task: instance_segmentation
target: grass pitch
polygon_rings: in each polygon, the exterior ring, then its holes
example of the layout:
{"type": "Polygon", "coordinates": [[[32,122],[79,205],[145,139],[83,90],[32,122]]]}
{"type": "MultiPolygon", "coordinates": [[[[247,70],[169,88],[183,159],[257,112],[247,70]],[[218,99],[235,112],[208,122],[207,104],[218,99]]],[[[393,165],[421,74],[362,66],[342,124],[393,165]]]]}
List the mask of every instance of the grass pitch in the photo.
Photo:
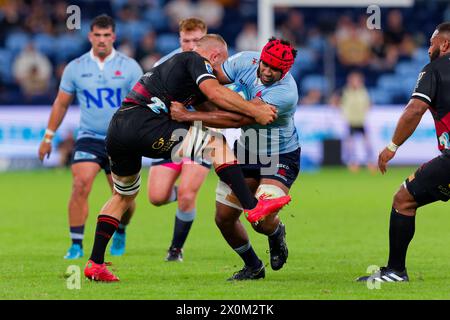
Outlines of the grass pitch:
{"type": "MultiPolygon", "coordinates": [[[[353,175],[344,169],[326,169],[316,173],[302,173],[292,189],[293,202],[280,214],[286,225],[289,254],[288,262],[282,270],[275,272],[267,266],[265,280],[249,282],[230,283],[225,280],[242,266],[240,259],[226,244],[214,222],[214,192],[217,178],[212,172],[200,192],[197,207],[197,217],[185,246],[184,263],[166,263],[164,258],[171,239],[174,218],[175,204],[157,208],[150,205],[146,197],[146,170],[143,170],[143,186],[137,201],[138,209],[127,231],[127,253],[122,257],[105,257],[114,263],[113,268],[122,281],[112,284],[94,283],[81,279],[80,289],[69,290],[64,275],[70,265],[79,266],[82,271],[92,248],[96,217],[99,210],[109,196],[106,179],[100,174],[95,183],[90,199],[90,214],[85,233],[85,258],[69,262],[62,258],[70,244],[67,220],[67,207],[71,186],[70,171],[61,169],[30,172],[0,173],[0,193],[2,216],[0,227],[0,299],[233,299],[449,299],[450,272],[448,266],[450,262],[450,214],[448,204],[436,203],[421,209],[416,219],[416,234],[410,246],[407,264],[411,282],[399,284],[382,284],[380,289],[370,289],[363,283],[354,282],[355,277],[365,274],[369,265],[385,265],[388,253],[388,227],[392,195],[414,168],[390,168],[386,176],[374,175],[364,171],[353,175]]],[[[254,248],[265,263],[269,263],[267,238],[255,233],[244,220],[254,248]]]]}

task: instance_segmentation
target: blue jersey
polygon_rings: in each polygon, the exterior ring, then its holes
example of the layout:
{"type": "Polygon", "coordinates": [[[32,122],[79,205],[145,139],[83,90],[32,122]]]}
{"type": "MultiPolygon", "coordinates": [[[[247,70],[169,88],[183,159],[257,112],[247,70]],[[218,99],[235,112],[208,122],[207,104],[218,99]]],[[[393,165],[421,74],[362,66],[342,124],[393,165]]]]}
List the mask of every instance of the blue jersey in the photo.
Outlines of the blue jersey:
{"type": "Polygon", "coordinates": [[[256,124],[242,127],[242,135],[239,143],[249,150],[254,152],[263,153],[286,153],[291,152],[299,148],[299,142],[293,118],[296,108],[298,100],[298,94],[296,82],[290,73],[287,73],[284,78],[270,85],[263,85],[257,75],[257,71],[259,64],[260,53],[247,51],[234,55],[222,64],[222,68],[229,80],[239,84],[246,88],[250,100],[256,97],[260,98],[266,103],[275,106],[278,111],[278,118],[272,123],[266,126],[256,124]],[[256,130],[258,139],[258,146],[253,142],[251,146],[248,142],[254,129],[256,130]]]}
{"type": "Polygon", "coordinates": [[[174,50],[161,58],[156,62],[155,61],[154,67],[155,67],[161,64],[166,61],[172,57],[176,54],[181,53],[182,51],[181,47],[179,48],[174,50]]]}
{"type": "Polygon", "coordinates": [[[65,92],[71,94],[76,94],[80,107],[81,114],[80,119],[80,128],[77,139],[87,137],[101,139],[105,138],[109,123],[113,115],[121,104],[122,100],[140,78],[143,73],[141,68],[135,60],[134,60],[114,50],[102,63],[95,57],[91,51],[72,61],[67,65],[63,73],[60,85],[60,89],[65,92]]]}

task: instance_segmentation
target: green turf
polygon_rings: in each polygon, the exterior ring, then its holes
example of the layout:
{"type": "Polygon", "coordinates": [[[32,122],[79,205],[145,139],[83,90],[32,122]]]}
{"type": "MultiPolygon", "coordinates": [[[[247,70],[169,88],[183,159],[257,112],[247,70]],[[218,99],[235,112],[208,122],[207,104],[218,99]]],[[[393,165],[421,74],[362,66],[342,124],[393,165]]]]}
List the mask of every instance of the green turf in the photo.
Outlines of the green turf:
{"type": "MultiPolygon", "coordinates": [[[[138,198],[138,210],[128,230],[127,251],[124,257],[108,257],[122,282],[114,284],[92,283],[83,279],[79,290],[68,290],[64,274],[68,266],[72,264],[83,267],[91,250],[97,212],[109,196],[105,178],[99,175],[90,198],[90,215],[86,229],[84,258],[73,262],[66,261],[62,258],[70,244],[67,223],[67,204],[71,187],[70,171],[64,170],[46,170],[34,172],[0,173],[0,191],[2,216],[0,226],[0,299],[448,299],[450,279],[449,265],[450,257],[450,218],[448,204],[437,203],[421,209],[416,220],[416,234],[409,251],[408,265],[411,282],[403,284],[382,284],[380,289],[369,290],[365,284],[352,281],[358,276],[364,275],[369,265],[385,265],[388,252],[388,225],[392,195],[413,168],[393,168],[384,176],[363,172],[352,174],[343,169],[329,169],[316,173],[303,173],[292,189],[293,203],[281,212],[281,216],[287,227],[287,237],[290,255],[286,266],[276,273],[267,267],[266,279],[252,282],[230,283],[225,281],[232,273],[242,267],[240,259],[227,245],[214,223],[214,195],[216,176],[211,174],[199,194],[197,218],[185,247],[185,261],[181,263],[168,263],[163,261],[172,235],[175,205],[156,208],[147,203],[145,183],[138,198]]],[[[247,228],[254,247],[265,263],[269,262],[267,239],[247,228]]]]}

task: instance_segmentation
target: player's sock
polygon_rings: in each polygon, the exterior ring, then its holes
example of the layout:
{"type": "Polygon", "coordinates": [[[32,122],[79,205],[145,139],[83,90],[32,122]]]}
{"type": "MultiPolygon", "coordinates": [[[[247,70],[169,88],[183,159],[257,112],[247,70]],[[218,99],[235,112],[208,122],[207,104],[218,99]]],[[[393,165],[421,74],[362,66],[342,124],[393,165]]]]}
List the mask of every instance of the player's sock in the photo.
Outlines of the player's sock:
{"type": "Polygon", "coordinates": [[[248,187],[246,183],[241,169],[236,160],[232,163],[223,164],[215,169],[216,172],[220,179],[230,187],[236,196],[239,200],[241,204],[244,209],[252,209],[256,206],[258,202],[248,187]]]}
{"type": "Polygon", "coordinates": [[[185,242],[191,227],[196,215],[196,209],[186,212],[184,212],[177,208],[175,219],[174,231],[173,236],[171,247],[181,249],[185,242]]]}
{"type": "Polygon", "coordinates": [[[172,191],[170,196],[168,200],[166,201],[169,203],[177,201],[178,193],[178,187],[176,186],[175,185],[172,189],[172,191]]]}
{"type": "Polygon", "coordinates": [[[403,215],[392,208],[390,220],[389,236],[390,250],[389,256],[388,267],[400,272],[405,270],[405,265],[407,250],[408,246],[414,235],[415,229],[415,216],[407,216],[403,215]]]}
{"type": "Polygon", "coordinates": [[[282,229],[281,227],[280,229],[281,221],[277,226],[275,230],[270,234],[267,236],[272,239],[276,239],[281,231],[282,229]]]}
{"type": "Polygon", "coordinates": [[[126,229],[126,225],[124,225],[121,223],[120,223],[116,231],[119,234],[124,234],[126,229]]]}
{"type": "Polygon", "coordinates": [[[98,264],[104,264],[104,256],[108,242],[118,227],[119,225],[119,220],[111,216],[105,215],[99,215],[97,220],[97,224],[94,244],[91,255],[90,260],[98,264]]]}
{"type": "Polygon", "coordinates": [[[236,253],[238,253],[241,258],[244,262],[246,266],[248,266],[252,268],[259,268],[262,262],[261,261],[256,254],[251,245],[250,242],[249,242],[242,246],[237,248],[233,248],[236,253]]]}
{"type": "Polygon", "coordinates": [[[82,243],[84,236],[84,225],[80,225],[82,226],[70,226],[70,234],[72,241],[73,244],[78,244],[82,249],[82,243]]]}

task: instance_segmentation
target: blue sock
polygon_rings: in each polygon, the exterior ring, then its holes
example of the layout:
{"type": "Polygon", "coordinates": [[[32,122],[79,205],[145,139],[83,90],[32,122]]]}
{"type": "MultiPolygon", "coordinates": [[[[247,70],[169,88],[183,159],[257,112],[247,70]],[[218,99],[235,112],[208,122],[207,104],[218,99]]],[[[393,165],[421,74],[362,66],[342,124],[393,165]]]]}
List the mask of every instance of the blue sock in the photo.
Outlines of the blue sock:
{"type": "Polygon", "coordinates": [[[175,220],[174,232],[171,247],[176,248],[182,249],[185,242],[191,227],[196,215],[196,211],[195,207],[192,211],[184,212],[177,208],[175,220]]]}
{"type": "Polygon", "coordinates": [[[244,262],[246,266],[248,266],[252,268],[256,268],[260,267],[262,263],[261,261],[256,254],[252,247],[250,243],[249,242],[244,245],[240,247],[236,248],[233,248],[236,253],[238,253],[241,258],[244,262]]]}
{"type": "Polygon", "coordinates": [[[77,244],[81,246],[83,248],[82,243],[84,236],[84,225],[80,225],[82,226],[70,226],[70,235],[72,240],[72,244],[77,244]]]}

